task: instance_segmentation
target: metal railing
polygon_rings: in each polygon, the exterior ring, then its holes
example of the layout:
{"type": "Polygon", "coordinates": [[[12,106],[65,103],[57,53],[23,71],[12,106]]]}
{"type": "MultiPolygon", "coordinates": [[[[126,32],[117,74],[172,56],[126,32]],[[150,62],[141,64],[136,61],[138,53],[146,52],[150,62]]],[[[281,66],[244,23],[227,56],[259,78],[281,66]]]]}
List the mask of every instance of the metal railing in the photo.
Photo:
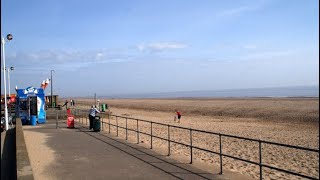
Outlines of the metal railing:
{"type": "Polygon", "coordinates": [[[143,134],[151,137],[150,146],[151,150],[153,146],[152,138],[157,138],[168,142],[168,157],[171,153],[171,143],[179,144],[190,148],[190,164],[193,160],[193,150],[195,149],[219,155],[220,159],[220,174],[224,173],[223,172],[223,157],[227,157],[259,166],[260,178],[261,179],[263,178],[262,169],[267,168],[282,172],[301,177],[309,179],[318,179],[318,178],[295,172],[294,172],[276,167],[266,164],[262,163],[262,144],[266,144],[291,148],[313,152],[319,153],[320,150],[303,147],[284,144],[279,143],[260,140],[224,134],[188,128],[167,124],[156,122],[139,119],[115,115],[109,115],[108,122],[103,122],[101,123],[109,125],[109,134],[110,132],[110,126],[116,127],[116,133],[118,137],[119,128],[126,130],[126,141],[128,138],[128,131],[137,132],[137,143],[139,143],[139,135],[143,134]],[[222,148],[223,144],[222,141],[222,137],[226,137],[239,139],[246,140],[258,143],[259,151],[259,162],[256,162],[238,157],[232,156],[222,152],[222,148]],[[219,152],[217,152],[206,149],[193,145],[193,135],[192,137],[193,132],[198,132],[216,135],[219,137],[219,152]],[[170,129],[173,128],[188,130],[190,134],[190,143],[188,144],[180,142],[175,141],[170,139],[170,129]],[[167,127],[168,133],[168,137],[166,138],[154,135],[152,130],[153,130],[152,126],[156,124],[167,127]],[[139,122],[150,123],[150,133],[139,131],[139,122]],[[127,125],[129,120],[136,121],[136,129],[129,129],[127,125]],[[119,118],[125,119],[126,123],[126,128],[118,125],[119,118]],[[110,116],[116,118],[116,124],[110,124],[110,116]]]}
{"type": "MultiPolygon", "coordinates": [[[[201,130],[183,127],[167,124],[145,120],[134,118],[109,114],[107,112],[108,122],[104,122],[104,118],[101,118],[102,128],[104,128],[104,124],[108,124],[108,133],[111,133],[111,127],[116,127],[116,136],[120,135],[119,134],[119,128],[125,130],[126,141],[128,138],[128,131],[135,132],[137,137],[137,144],[139,144],[139,138],[140,134],[150,136],[150,148],[153,149],[153,138],[157,138],[161,140],[167,141],[168,145],[168,157],[171,153],[171,143],[180,144],[178,145],[186,146],[190,151],[190,164],[194,163],[193,162],[193,150],[198,150],[203,151],[214,154],[219,156],[220,166],[220,174],[223,174],[223,157],[225,157],[237,160],[259,166],[259,176],[261,180],[263,179],[263,168],[267,168],[289,174],[308,179],[312,179],[316,180],[320,178],[314,177],[304,174],[284,169],[263,163],[262,160],[262,145],[265,144],[294,149],[299,150],[304,150],[304,151],[317,153],[318,158],[319,156],[319,149],[313,149],[304,147],[285,144],[262,140],[231,135],[201,130]],[[237,139],[250,141],[258,144],[259,163],[257,162],[239,157],[232,156],[223,152],[223,144],[222,138],[224,137],[233,138],[237,139]],[[195,141],[193,137],[193,132],[198,132],[218,136],[219,142],[219,151],[214,151],[193,145],[195,141]],[[170,131],[172,128],[181,129],[189,131],[189,144],[188,144],[170,139],[170,131]],[[153,134],[153,125],[158,125],[163,126],[167,128],[167,138],[161,137],[153,134]],[[150,123],[150,133],[139,131],[139,122],[150,123]],[[128,128],[128,120],[136,121],[136,129],[132,129],[128,128]],[[125,127],[119,125],[119,119],[125,120],[125,127]],[[116,124],[112,124],[110,121],[111,117],[115,117],[116,124]]],[[[87,124],[87,113],[85,113],[85,124],[87,124]]],[[[84,118],[78,120],[84,125],[84,118]]],[[[79,113],[80,116],[83,117],[83,113],[79,113]]]]}

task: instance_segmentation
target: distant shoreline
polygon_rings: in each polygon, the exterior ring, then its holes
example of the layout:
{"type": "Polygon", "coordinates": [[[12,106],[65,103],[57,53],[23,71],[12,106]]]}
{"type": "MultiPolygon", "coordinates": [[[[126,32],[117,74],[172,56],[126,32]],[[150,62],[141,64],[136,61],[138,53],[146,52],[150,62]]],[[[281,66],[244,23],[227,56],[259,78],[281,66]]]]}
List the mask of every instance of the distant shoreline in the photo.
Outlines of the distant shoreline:
{"type": "MultiPolygon", "coordinates": [[[[189,98],[319,98],[319,86],[315,85],[316,86],[301,86],[285,87],[263,88],[258,88],[236,89],[214,90],[185,91],[168,92],[150,93],[131,93],[115,94],[97,93],[97,95],[100,99],[105,98],[123,99],[149,98],[163,99],[171,98],[169,99],[176,98],[182,99],[189,98]]],[[[91,96],[77,96],[77,98],[89,98],[94,96],[94,94],[91,96]]]]}

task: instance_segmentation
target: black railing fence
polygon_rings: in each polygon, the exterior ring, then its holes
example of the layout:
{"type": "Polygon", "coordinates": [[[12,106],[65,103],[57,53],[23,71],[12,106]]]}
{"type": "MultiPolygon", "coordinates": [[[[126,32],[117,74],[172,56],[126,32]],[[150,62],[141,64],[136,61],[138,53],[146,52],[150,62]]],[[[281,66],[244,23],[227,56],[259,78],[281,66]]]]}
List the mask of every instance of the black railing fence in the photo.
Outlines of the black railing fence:
{"type": "MultiPolygon", "coordinates": [[[[141,136],[149,136],[150,146],[151,150],[154,146],[155,139],[162,140],[162,144],[167,143],[168,151],[167,155],[170,156],[173,145],[180,145],[179,149],[183,147],[188,149],[190,157],[190,164],[195,159],[194,156],[198,151],[206,152],[208,157],[212,158],[216,155],[220,168],[219,170],[221,175],[223,172],[223,166],[231,160],[235,160],[259,167],[259,176],[262,180],[265,172],[275,171],[291,175],[297,178],[315,179],[319,179],[319,176],[314,175],[319,173],[319,149],[314,149],[310,148],[279,143],[250,138],[243,137],[195,129],[189,128],[163,123],[116,115],[107,112],[105,113],[101,113],[101,129],[110,133],[115,132],[118,137],[120,132],[125,135],[127,141],[129,136],[136,138],[136,143],[140,143],[141,136]],[[297,161],[297,157],[305,157],[304,162],[294,163],[302,166],[300,167],[287,167],[287,161],[292,160],[293,162],[297,161]],[[305,164],[312,160],[317,162],[317,164],[310,166],[305,164]],[[298,170],[301,168],[308,168],[308,173],[303,173],[298,170]],[[265,154],[271,155],[271,158],[266,158],[265,154]],[[280,159],[272,158],[273,155],[281,158],[280,159]],[[228,146],[228,152],[223,148],[228,146]],[[205,146],[203,143],[199,143],[199,141],[205,142],[205,146]],[[285,150],[279,150],[279,148],[285,148],[285,150]],[[315,171],[317,173],[310,173],[315,171]],[[188,137],[187,139],[182,137],[188,137]]],[[[74,113],[78,121],[83,124],[88,124],[88,110],[74,109],[74,113]]]]}

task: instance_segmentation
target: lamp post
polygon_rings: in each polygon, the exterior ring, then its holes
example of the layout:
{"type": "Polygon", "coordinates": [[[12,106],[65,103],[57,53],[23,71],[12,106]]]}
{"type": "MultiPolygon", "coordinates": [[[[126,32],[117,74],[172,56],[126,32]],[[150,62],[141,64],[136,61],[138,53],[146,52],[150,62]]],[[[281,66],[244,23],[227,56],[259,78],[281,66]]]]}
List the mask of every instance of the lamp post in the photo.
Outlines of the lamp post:
{"type": "MultiPolygon", "coordinates": [[[[8,115],[7,102],[6,85],[6,71],[5,67],[6,69],[5,60],[5,50],[4,46],[6,42],[4,38],[3,37],[1,41],[2,47],[2,54],[4,75],[4,95],[5,103],[4,101],[5,105],[5,121],[6,125],[5,126],[7,131],[8,129],[9,124],[8,121],[8,115]]],[[[10,34],[9,33],[6,37],[8,41],[12,40],[13,38],[14,37],[10,34]]]]}
{"type": "Polygon", "coordinates": [[[8,91],[9,97],[11,93],[10,88],[11,88],[10,81],[10,71],[13,71],[14,69],[14,67],[10,67],[9,69],[8,67],[8,84],[9,82],[8,86],[9,92],[8,91]]]}
{"type": "Polygon", "coordinates": [[[51,82],[51,106],[53,109],[53,85],[52,72],[55,70],[51,70],[51,80],[50,78],[51,82]]]}

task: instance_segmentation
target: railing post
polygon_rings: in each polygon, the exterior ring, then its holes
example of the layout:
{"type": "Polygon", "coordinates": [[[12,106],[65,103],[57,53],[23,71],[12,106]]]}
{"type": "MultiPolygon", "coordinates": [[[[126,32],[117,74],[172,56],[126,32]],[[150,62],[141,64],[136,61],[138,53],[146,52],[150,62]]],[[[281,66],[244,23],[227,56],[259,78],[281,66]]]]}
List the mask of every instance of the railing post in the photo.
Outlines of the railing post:
{"type": "Polygon", "coordinates": [[[193,151],[192,146],[193,148],[192,141],[192,130],[190,127],[190,156],[191,154],[190,164],[192,164],[193,160],[193,151]]]}
{"type": "Polygon", "coordinates": [[[110,113],[109,115],[108,121],[109,127],[109,135],[110,133],[110,113]]]}
{"type": "Polygon", "coordinates": [[[58,129],[58,111],[56,111],[56,129],[58,129]]]}
{"type": "Polygon", "coordinates": [[[74,109],[74,122],[77,118],[77,116],[76,109],[74,109]]]}
{"type": "Polygon", "coordinates": [[[136,123],[137,127],[137,144],[139,144],[139,132],[138,123],[138,119],[136,119],[137,121],[137,125],[136,123]]]}
{"type": "Polygon", "coordinates": [[[116,123],[117,131],[117,135],[116,135],[118,138],[118,116],[116,116],[116,123]]]}
{"type": "Polygon", "coordinates": [[[219,151],[220,159],[220,174],[223,174],[223,168],[222,165],[223,167],[222,156],[222,137],[221,139],[222,136],[219,132],[219,145],[220,153],[219,151]]]}
{"type": "Polygon", "coordinates": [[[262,180],[262,154],[261,145],[261,141],[259,138],[259,162],[260,176],[260,180],[262,180]]]}
{"type": "Polygon", "coordinates": [[[153,130],[152,126],[153,122],[151,120],[151,145],[150,149],[154,148],[153,147],[153,131],[152,128],[153,130]]]}
{"type": "Polygon", "coordinates": [[[126,140],[128,140],[128,133],[127,120],[127,116],[126,118],[126,140]]]}
{"type": "Polygon", "coordinates": [[[168,156],[170,156],[170,125],[168,125],[168,156]]]}
{"type": "Polygon", "coordinates": [[[103,118],[103,114],[101,114],[101,122],[102,132],[104,129],[104,125],[103,118]]]}

